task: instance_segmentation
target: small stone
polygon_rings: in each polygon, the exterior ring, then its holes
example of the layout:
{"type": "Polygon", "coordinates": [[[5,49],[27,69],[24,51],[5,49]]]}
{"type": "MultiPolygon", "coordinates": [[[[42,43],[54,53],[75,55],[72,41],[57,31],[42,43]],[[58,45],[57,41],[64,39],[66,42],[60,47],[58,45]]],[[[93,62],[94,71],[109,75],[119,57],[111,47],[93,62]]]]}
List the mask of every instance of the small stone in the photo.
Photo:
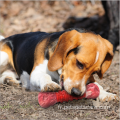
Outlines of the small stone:
{"type": "Polygon", "coordinates": [[[96,100],[92,100],[93,106],[97,107],[101,105],[100,104],[98,97],[96,100]]]}
{"type": "Polygon", "coordinates": [[[117,84],[119,84],[120,82],[119,78],[116,79],[117,84]]]}
{"type": "Polygon", "coordinates": [[[78,117],[75,117],[74,120],[78,120],[78,117]]]}

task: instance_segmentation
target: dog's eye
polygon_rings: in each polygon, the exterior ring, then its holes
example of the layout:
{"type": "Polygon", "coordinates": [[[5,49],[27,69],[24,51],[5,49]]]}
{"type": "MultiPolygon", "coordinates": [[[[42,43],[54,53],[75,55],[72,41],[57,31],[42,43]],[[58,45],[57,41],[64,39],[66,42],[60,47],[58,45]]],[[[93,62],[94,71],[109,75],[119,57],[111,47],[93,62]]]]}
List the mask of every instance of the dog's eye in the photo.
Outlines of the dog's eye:
{"type": "Polygon", "coordinates": [[[97,73],[97,71],[96,71],[92,73],[92,75],[97,73]]]}
{"type": "Polygon", "coordinates": [[[83,69],[84,67],[84,65],[80,62],[77,60],[76,59],[76,64],[79,69],[83,69]]]}

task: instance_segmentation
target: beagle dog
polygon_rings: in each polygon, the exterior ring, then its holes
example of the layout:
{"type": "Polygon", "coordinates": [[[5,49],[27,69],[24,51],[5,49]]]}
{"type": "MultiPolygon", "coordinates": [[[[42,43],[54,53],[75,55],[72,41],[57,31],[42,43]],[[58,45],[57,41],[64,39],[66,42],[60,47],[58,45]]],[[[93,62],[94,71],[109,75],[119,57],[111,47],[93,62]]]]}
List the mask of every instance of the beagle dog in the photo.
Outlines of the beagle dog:
{"type": "Polygon", "coordinates": [[[113,47],[111,43],[107,40],[103,38],[99,35],[80,29],[75,28],[69,29],[64,31],[52,33],[38,32],[32,32],[14,35],[4,39],[0,41],[0,52],[1,56],[0,67],[0,83],[6,83],[12,85],[17,85],[21,82],[23,87],[32,91],[40,91],[45,92],[52,91],[50,92],[62,90],[60,89],[64,88],[70,95],[83,95],[86,90],[86,84],[93,83],[97,84],[100,89],[100,93],[99,97],[100,101],[109,101],[117,98],[116,94],[113,94],[105,91],[102,86],[99,85],[95,80],[93,76],[94,73],[98,74],[99,78],[101,79],[106,71],[109,67],[111,63],[113,56],[113,47]]]}

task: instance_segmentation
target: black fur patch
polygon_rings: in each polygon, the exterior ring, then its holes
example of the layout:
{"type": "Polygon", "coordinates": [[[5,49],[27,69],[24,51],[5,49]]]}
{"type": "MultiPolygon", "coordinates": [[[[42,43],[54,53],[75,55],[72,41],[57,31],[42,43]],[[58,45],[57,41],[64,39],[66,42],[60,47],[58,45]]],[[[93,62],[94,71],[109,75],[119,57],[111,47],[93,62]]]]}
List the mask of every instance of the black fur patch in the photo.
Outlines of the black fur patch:
{"type": "Polygon", "coordinates": [[[70,28],[65,31],[70,31],[75,30],[81,33],[86,33],[88,31],[82,28],[70,28]]]}
{"type": "MultiPolygon", "coordinates": [[[[8,41],[7,45],[12,49],[13,55],[13,60],[15,68],[18,74],[18,75],[22,74],[23,71],[25,71],[29,74],[30,74],[34,63],[34,51],[38,43],[39,44],[43,40],[47,38],[47,41],[45,51],[43,51],[45,54],[45,58],[48,59],[49,59],[50,55],[49,57],[49,49],[51,49],[54,53],[54,50],[58,42],[59,37],[64,33],[68,31],[75,30],[81,33],[83,33],[87,32],[86,30],[82,29],[74,28],[70,28],[70,29],[59,32],[50,33],[40,32],[32,32],[20,34],[17,34],[9,37],[5,39],[7,43],[7,41],[8,41]]],[[[74,49],[69,52],[68,55],[73,50],[76,55],[79,51],[79,47],[78,47],[74,49]]]]}
{"type": "Polygon", "coordinates": [[[78,47],[74,49],[74,53],[75,55],[79,52],[80,48],[81,47],[78,47]]]}
{"type": "Polygon", "coordinates": [[[44,56],[48,61],[49,59],[49,53],[48,48],[46,48],[44,56]]]}

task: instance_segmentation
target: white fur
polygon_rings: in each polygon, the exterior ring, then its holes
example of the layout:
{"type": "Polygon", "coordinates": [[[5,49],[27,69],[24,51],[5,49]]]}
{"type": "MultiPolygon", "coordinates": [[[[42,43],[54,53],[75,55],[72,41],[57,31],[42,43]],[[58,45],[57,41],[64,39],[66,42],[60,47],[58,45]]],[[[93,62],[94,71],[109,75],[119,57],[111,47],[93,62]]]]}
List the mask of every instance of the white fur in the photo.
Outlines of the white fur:
{"type": "Polygon", "coordinates": [[[59,85],[51,80],[54,79],[58,80],[59,78],[58,74],[55,72],[53,72],[49,71],[47,66],[48,60],[44,60],[43,64],[39,64],[34,70],[31,74],[30,81],[30,88],[33,92],[34,90],[39,91],[44,90],[44,87],[47,85],[53,84],[56,85],[54,86],[59,85]]]}
{"type": "Polygon", "coordinates": [[[58,69],[59,76],[60,75],[62,74],[62,68],[58,69]]]}
{"type": "Polygon", "coordinates": [[[94,64],[98,61],[99,56],[99,52],[97,50],[96,58],[94,64]]]}
{"type": "Polygon", "coordinates": [[[0,37],[0,41],[4,39],[4,38],[1,34],[0,37]]]}
{"type": "Polygon", "coordinates": [[[72,80],[69,78],[68,78],[64,81],[63,85],[64,83],[64,87],[66,91],[70,94],[71,94],[72,84],[72,80]],[[69,90],[70,90],[70,91],[69,92],[69,90]]]}
{"type": "Polygon", "coordinates": [[[27,88],[25,89],[30,89],[30,78],[29,74],[25,71],[24,70],[20,77],[20,80],[22,84],[22,87],[27,88]]]}
{"type": "Polygon", "coordinates": [[[85,92],[86,88],[85,79],[85,75],[81,81],[80,80],[81,84],[80,83],[81,87],[81,91],[83,93],[81,94],[82,96],[85,92]]]}
{"type": "MultiPolygon", "coordinates": [[[[53,81],[54,79],[57,80],[59,79],[59,74],[55,71],[53,72],[49,71],[47,65],[46,66],[46,72],[45,73],[49,74],[51,77],[53,81]]],[[[48,61],[47,62],[48,64],[48,61]]]]}
{"type": "Polygon", "coordinates": [[[110,93],[105,91],[101,85],[100,86],[97,82],[93,82],[99,87],[100,93],[98,97],[99,100],[103,102],[105,101],[109,101],[114,99],[118,99],[117,98],[116,94],[110,93]]]}
{"type": "Polygon", "coordinates": [[[70,94],[71,93],[71,89],[75,86],[80,86],[82,94],[84,94],[85,90],[86,90],[85,77],[85,75],[82,80],[80,80],[77,82],[73,83],[71,79],[69,78],[65,80],[64,85],[66,91],[70,94]]]}
{"type": "Polygon", "coordinates": [[[0,67],[1,65],[5,66],[8,62],[8,54],[6,52],[0,51],[0,67]]]}
{"type": "Polygon", "coordinates": [[[7,70],[1,74],[0,77],[0,84],[3,84],[6,77],[11,77],[14,82],[16,83],[20,83],[20,81],[16,80],[17,76],[15,73],[9,70],[7,70]]]}

